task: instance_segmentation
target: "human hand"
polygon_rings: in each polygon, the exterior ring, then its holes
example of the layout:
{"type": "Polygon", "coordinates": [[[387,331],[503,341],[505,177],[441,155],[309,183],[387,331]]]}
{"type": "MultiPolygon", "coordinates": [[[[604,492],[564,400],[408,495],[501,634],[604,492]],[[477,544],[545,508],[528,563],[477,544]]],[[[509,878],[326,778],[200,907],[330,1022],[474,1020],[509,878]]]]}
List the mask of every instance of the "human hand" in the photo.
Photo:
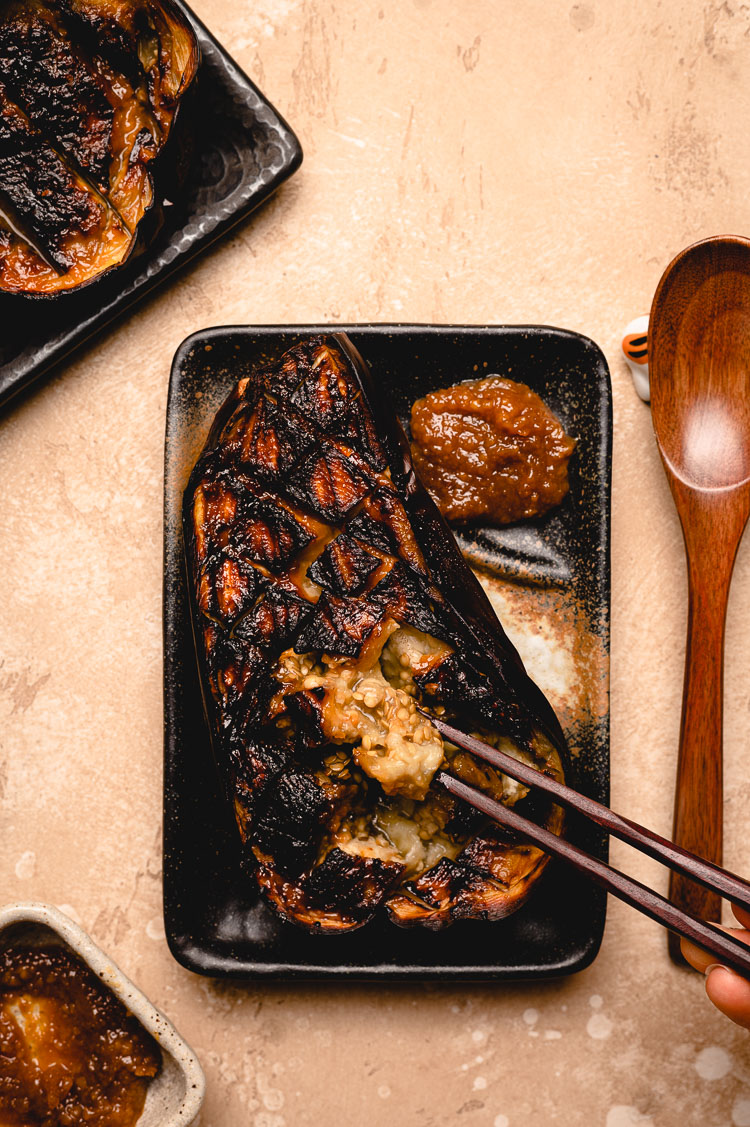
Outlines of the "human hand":
{"type": "MultiPolygon", "coordinates": [[[[740,1026],[750,1029],[750,982],[730,969],[716,964],[715,957],[684,939],[681,942],[681,949],[684,957],[693,967],[706,975],[706,993],[714,1005],[724,1014],[740,1026]]],[[[750,946],[750,913],[732,905],[732,911],[743,928],[723,928],[728,932],[750,946]]]]}

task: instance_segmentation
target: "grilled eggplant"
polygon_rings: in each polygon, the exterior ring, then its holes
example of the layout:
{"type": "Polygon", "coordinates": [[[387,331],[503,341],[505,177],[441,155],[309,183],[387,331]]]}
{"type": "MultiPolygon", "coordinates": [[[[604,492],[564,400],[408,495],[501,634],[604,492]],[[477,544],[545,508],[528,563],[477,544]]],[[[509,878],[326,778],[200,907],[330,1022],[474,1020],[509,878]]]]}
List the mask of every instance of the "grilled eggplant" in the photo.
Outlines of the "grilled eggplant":
{"type": "Polygon", "coordinates": [[[181,100],[195,77],[199,52],[193,29],[167,0],[6,0],[0,12],[0,291],[41,295],[71,290],[95,279],[126,260],[158,227],[159,200],[154,174],[165,168],[164,151],[178,148],[170,139],[181,100]]]}
{"type": "Polygon", "coordinates": [[[440,765],[508,804],[519,802],[557,833],[562,831],[562,811],[529,796],[523,787],[443,741],[420,709],[433,710],[561,780],[568,755],[563,734],[551,707],[527,674],[438,510],[414,473],[406,437],[347,336],[305,338],[274,363],[243,377],[218,414],[184,495],[184,529],[195,638],[207,713],[215,751],[243,843],[243,854],[266,897],[284,918],[318,931],[336,932],[361,926],[382,906],[396,924],[439,928],[458,919],[497,919],[517,909],[542,875],[547,857],[430,785],[440,765]]]}

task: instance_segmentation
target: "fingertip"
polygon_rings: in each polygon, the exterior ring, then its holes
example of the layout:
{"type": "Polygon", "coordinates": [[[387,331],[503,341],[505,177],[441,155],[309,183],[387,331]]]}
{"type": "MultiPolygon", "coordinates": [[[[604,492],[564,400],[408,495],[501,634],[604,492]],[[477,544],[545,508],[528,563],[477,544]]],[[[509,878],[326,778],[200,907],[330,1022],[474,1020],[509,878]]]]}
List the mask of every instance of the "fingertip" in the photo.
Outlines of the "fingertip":
{"type": "Polygon", "coordinates": [[[683,937],[680,941],[681,953],[688,964],[701,973],[706,973],[708,968],[716,962],[715,957],[702,949],[696,946],[683,937]]]}
{"type": "Polygon", "coordinates": [[[738,1025],[750,1029],[750,982],[726,967],[714,965],[708,968],[705,987],[709,999],[719,1010],[738,1025]]]}
{"type": "MultiPolygon", "coordinates": [[[[712,966],[721,965],[716,956],[689,941],[681,937],[680,944],[681,952],[687,963],[699,972],[706,974],[712,966]]],[[[726,933],[733,938],[750,945],[750,931],[742,929],[718,925],[726,933]]]]}

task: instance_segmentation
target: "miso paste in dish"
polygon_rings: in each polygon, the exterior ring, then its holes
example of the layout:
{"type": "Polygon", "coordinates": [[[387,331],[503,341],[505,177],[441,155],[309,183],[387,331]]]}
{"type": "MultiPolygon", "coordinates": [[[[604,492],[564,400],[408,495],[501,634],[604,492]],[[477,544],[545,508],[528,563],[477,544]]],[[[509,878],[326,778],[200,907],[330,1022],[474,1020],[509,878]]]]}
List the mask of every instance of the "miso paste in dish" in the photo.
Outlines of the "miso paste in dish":
{"type": "Polygon", "coordinates": [[[453,523],[485,519],[492,523],[506,524],[542,515],[560,503],[568,491],[568,463],[576,441],[567,435],[560,421],[528,386],[495,375],[479,380],[472,380],[430,393],[413,404],[411,417],[412,449],[415,468],[444,516],[453,523]]]}
{"type": "Polygon", "coordinates": [[[18,946],[0,952],[0,1127],[134,1127],[143,1110],[148,1083],[160,1070],[161,1056],[156,1042],[88,967],[64,946],[18,946]]]}

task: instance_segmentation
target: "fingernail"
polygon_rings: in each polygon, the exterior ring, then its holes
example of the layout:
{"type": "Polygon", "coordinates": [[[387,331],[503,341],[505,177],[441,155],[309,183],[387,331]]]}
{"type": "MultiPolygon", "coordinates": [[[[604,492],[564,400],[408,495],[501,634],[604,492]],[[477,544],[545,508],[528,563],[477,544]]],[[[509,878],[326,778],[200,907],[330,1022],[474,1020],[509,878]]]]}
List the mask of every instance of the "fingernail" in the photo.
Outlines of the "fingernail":
{"type": "Polygon", "coordinates": [[[704,971],[704,974],[707,978],[714,969],[721,969],[726,971],[732,973],[731,969],[722,964],[718,963],[714,963],[707,966],[704,971]]]}

